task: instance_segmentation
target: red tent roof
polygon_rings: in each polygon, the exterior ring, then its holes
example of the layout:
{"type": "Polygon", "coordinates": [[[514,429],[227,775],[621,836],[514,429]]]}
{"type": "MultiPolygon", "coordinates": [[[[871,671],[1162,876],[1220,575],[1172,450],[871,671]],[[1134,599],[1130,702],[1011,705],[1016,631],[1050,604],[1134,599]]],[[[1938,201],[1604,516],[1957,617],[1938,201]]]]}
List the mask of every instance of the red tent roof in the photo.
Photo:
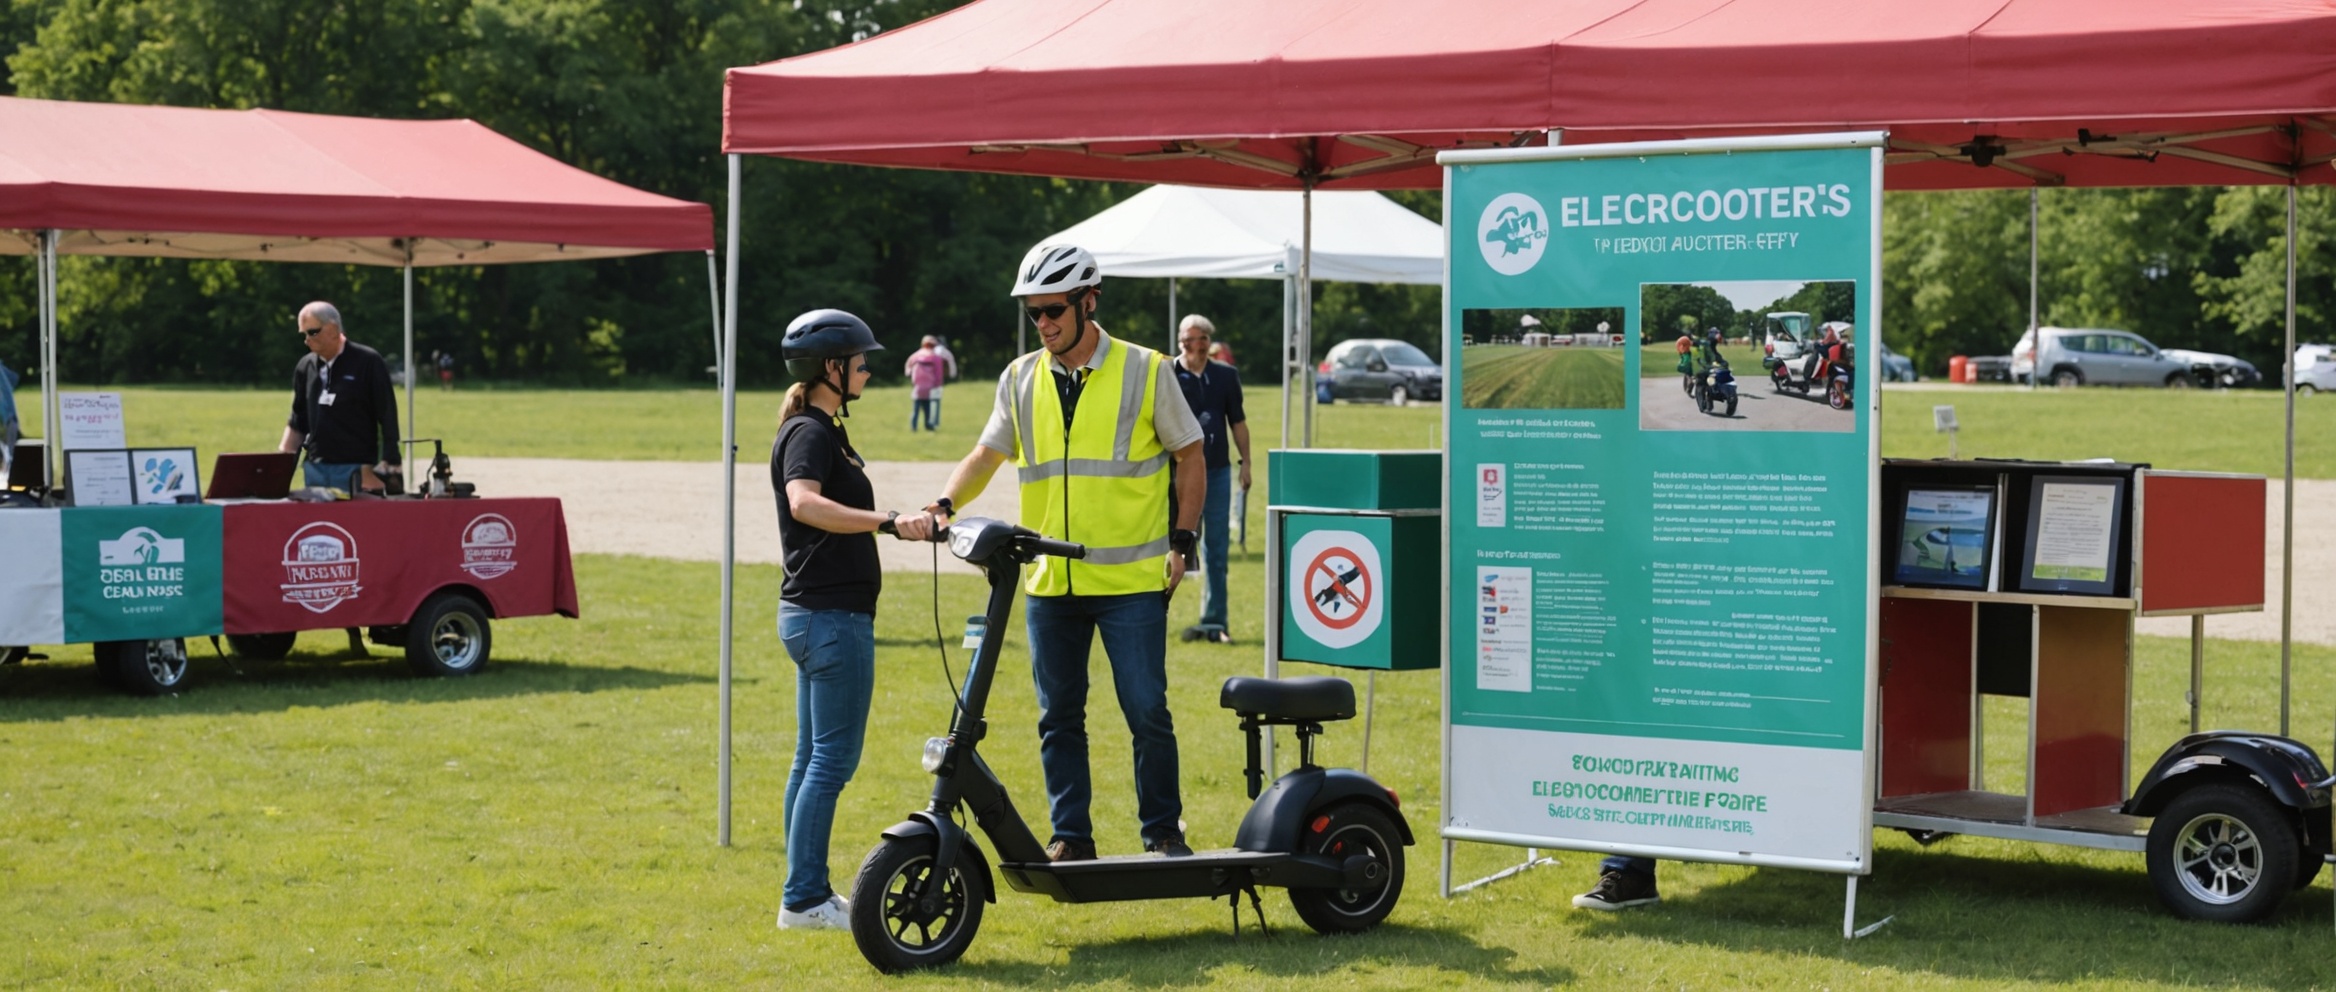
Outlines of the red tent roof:
{"type": "Polygon", "coordinates": [[[1554,127],[1567,143],[1805,131],[1890,130],[1893,188],[2047,185],[2173,185],[2336,181],[2330,120],[2336,109],[2336,8],[2321,0],[1483,0],[986,0],[849,46],[728,72],[725,150],[854,163],[1233,186],[1296,186],[1309,167],[1324,188],[1437,186],[1434,151],[1543,142],[1554,127]]]}
{"type": "Polygon", "coordinates": [[[601,257],[713,247],[710,207],[640,191],[563,164],[469,120],[395,121],[260,110],[232,111],[0,98],[0,229],[0,252],[29,253],[32,229],[59,228],[61,252],[401,264],[410,238],[416,265],[470,264],[601,257]]]}

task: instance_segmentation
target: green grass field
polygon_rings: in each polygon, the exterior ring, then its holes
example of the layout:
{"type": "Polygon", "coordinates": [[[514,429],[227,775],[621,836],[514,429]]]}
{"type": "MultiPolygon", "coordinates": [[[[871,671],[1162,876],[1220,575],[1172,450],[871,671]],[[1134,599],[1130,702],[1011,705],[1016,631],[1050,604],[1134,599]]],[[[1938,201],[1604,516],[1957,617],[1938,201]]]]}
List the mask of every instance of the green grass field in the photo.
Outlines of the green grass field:
{"type": "MultiPolygon", "coordinates": [[[[1877,835],[1876,874],[1861,885],[1860,920],[1898,919],[1870,939],[1840,941],[1841,880],[1808,872],[1666,864],[1662,907],[1618,916],[1571,911],[1565,900],[1592,882],[1596,857],[1581,854],[1450,902],[1436,896],[1437,845],[1412,848],[1405,899],[1388,926],[1363,939],[1317,939],[1276,894],[1267,894],[1275,938],[1231,940],[1222,903],[1066,906],[1004,892],[964,965],[942,975],[878,981],[842,934],[781,934],[771,927],[784,870],[778,807],[793,739],[793,673],[770,632],[776,570],[740,570],[735,846],[715,847],[715,569],[709,565],[587,555],[577,559],[584,620],[529,619],[498,625],[496,666],[473,680],[417,681],[386,653],[354,661],[335,634],[309,634],[289,663],[228,662],[198,643],[193,688],[169,699],[127,699],[99,686],[84,646],[0,671],[0,746],[13,756],[0,787],[0,987],[189,989],[787,987],[1350,987],[2295,988],[2336,985],[2322,948],[2331,920],[2325,877],[2263,927],[2185,925],[2158,910],[2137,856],[1957,837],[1926,851],[1894,832],[1877,835]]],[[[1930,455],[1929,404],[1958,404],[1967,454],[2112,455],[2192,468],[2275,471],[2279,406],[2275,394],[2086,390],[2064,392],[1886,391],[1885,451],[1930,455]]],[[[711,459],[718,424],[714,393],[470,392],[424,395],[424,429],[463,438],[456,455],[711,459]]],[[[929,580],[893,575],[879,622],[879,691],[865,761],[839,812],[831,865],[846,880],[878,831],[924,800],[916,748],[945,725],[948,690],[933,650],[929,580]]],[[[1225,845],[1242,809],[1239,733],[1214,701],[1218,681],[1261,666],[1251,620],[1239,648],[1170,644],[1187,810],[1196,844],[1225,845]]],[[[1437,679],[1426,672],[1379,679],[1372,771],[1398,790],[1416,827],[1437,822],[1437,679]]],[[[274,432],[281,399],[274,391],[126,389],[132,441],[222,446],[274,432]]],[[[880,390],[859,403],[859,442],[874,457],[956,457],[978,428],[987,386],[952,390],[940,435],[906,434],[906,393],[880,390]]],[[[2209,726],[2276,727],[2276,646],[2210,642],[2206,713],[2209,726]]],[[[989,757],[1032,813],[1044,807],[1017,622],[998,689],[989,757]]],[[[2141,638],[2135,754],[2150,755],[2183,732],[2187,642],[2141,638]]],[[[1361,448],[1434,447],[1443,410],[1342,404],[1317,409],[1317,444],[1361,448]]],[[[1100,837],[1107,852],[1136,847],[1124,732],[1100,684],[1093,713],[1100,837]]],[[[2336,714],[2336,650],[2299,646],[2297,734],[2318,741],[2336,714]]],[[[1989,700],[1990,786],[2020,789],[2021,701],[1989,700]]],[[[2300,475],[2336,477],[2326,437],[2336,406],[2302,403],[2300,475]]],[[[970,578],[940,582],[942,626],[952,635],[980,598],[970,578]]],[[[1456,875],[1477,878],[1521,857],[1516,849],[1462,845],[1456,875]]],[[[1260,451],[1280,434],[1272,391],[1252,389],[1249,412],[1260,451]]],[[[1256,550],[1233,561],[1233,599],[1259,602],[1262,564],[1256,550]]],[[[1339,724],[1325,743],[1324,761],[1357,761],[1360,726],[1339,724]]],[[[756,458],[768,411],[742,415],[741,447],[756,458]]],[[[1180,595],[1177,623],[1197,607],[1180,595]]]]}
{"type": "Polygon", "coordinates": [[[1620,409],[1626,404],[1623,351],[1607,348],[1531,348],[1509,345],[1480,345],[1463,350],[1464,407],[1483,409],[1620,409]]]}
{"type": "MultiPolygon", "coordinates": [[[[1003,892],[962,966],[940,974],[879,980],[844,934],[781,933],[772,928],[784,867],[779,808],[794,723],[792,670],[770,633],[776,569],[741,570],[734,847],[714,845],[716,694],[713,566],[587,555],[577,561],[584,620],[530,619],[498,625],[496,664],[476,679],[417,681],[386,653],[351,661],[336,634],[308,634],[288,663],[227,663],[202,646],[189,692],[136,700],[100,688],[83,648],[0,673],[0,744],[12,757],[0,787],[0,987],[45,989],[674,988],[1691,988],[2306,988],[2336,984],[2327,954],[2329,880],[2291,899],[2268,926],[2229,927],[2177,922],[2157,908],[2138,856],[1960,837],[1926,850],[1892,831],[1877,835],[1876,873],[1860,885],[1860,921],[1897,920],[1863,941],[1840,940],[1841,879],[1798,871],[1665,864],[1663,905],[1619,916],[1572,911],[1565,900],[1594,880],[1595,856],[1560,852],[1560,863],[1448,901],[1437,896],[1437,843],[1409,848],[1406,894],[1387,927],[1359,939],[1323,939],[1304,929],[1278,892],[1265,895],[1273,939],[1232,939],[1222,902],[1069,906],[1003,892]]],[[[846,880],[879,831],[925,800],[916,749],[945,723],[949,694],[933,645],[929,579],[893,575],[879,616],[878,693],[864,761],[839,810],[831,866],[846,880]]],[[[1169,645],[1190,829],[1197,845],[1226,845],[1242,808],[1240,734],[1214,698],[1221,678],[1258,670],[1256,648],[1169,645]]],[[[1379,679],[1371,770],[1399,792],[1415,829],[1437,822],[1437,677],[1422,671],[1379,679]]],[[[995,695],[988,757],[1031,814],[1044,810],[1018,620],[995,695]]],[[[2275,726],[2277,652],[2270,645],[2211,643],[2206,717],[2212,726],[2275,726]]],[[[2185,642],[2142,639],[2135,753],[2150,754],[2184,730],[2185,642]]],[[[1136,847],[1125,732],[1099,683],[1092,723],[1103,849],[1136,847]]],[[[2321,738],[2336,712],[2336,652],[2307,646],[2297,652],[2301,734],[2321,738]]],[[[2020,788],[2018,700],[1990,700],[1990,785],[2020,788]]],[[[939,584],[944,629],[979,606],[976,582],[952,576],[939,584]]],[[[1518,849],[1462,844],[1457,874],[1478,877],[1522,857],[1518,849]]],[[[1357,762],[1360,726],[1334,725],[1322,760],[1357,762]]],[[[1232,594],[1245,603],[1261,595],[1258,561],[1236,561],[1232,594]]]]}

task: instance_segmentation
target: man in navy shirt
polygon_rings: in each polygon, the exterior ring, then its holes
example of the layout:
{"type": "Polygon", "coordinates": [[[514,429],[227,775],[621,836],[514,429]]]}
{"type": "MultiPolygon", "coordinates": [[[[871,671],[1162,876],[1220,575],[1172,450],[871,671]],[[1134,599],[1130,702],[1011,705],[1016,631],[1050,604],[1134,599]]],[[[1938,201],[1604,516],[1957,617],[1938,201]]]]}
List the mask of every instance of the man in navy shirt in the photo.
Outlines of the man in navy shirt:
{"type": "Polygon", "coordinates": [[[401,462],[393,380],[384,359],[374,350],[344,337],[339,313],[332,304],[317,300],[300,309],[296,324],[309,353],[296,365],[293,402],[279,451],[305,451],[304,485],[336,488],[350,493],[381,488],[381,476],[398,473],[401,462]]]}
{"type": "Polygon", "coordinates": [[[1197,313],[1184,318],[1179,327],[1179,355],[1172,365],[1179,385],[1203,432],[1203,452],[1206,468],[1206,489],[1201,524],[1202,556],[1206,565],[1206,580],[1199,624],[1184,629],[1183,641],[1206,639],[1218,643],[1233,643],[1227,625],[1227,568],[1228,520],[1235,466],[1229,456],[1228,435],[1239,450],[1238,483],[1243,492],[1251,488],[1250,443],[1239,376],[1232,366],[1209,359],[1214,324],[1197,313]]]}

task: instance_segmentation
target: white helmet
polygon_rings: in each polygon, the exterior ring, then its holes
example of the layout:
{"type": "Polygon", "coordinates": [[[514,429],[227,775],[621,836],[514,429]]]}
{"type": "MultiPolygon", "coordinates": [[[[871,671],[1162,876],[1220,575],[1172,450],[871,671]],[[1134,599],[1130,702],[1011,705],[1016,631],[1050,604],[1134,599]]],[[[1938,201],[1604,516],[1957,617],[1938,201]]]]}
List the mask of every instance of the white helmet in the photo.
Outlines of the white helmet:
{"type": "Polygon", "coordinates": [[[1026,256],[1017,272],[1016,280],[1009,295],[1015,297],[1057,293],[1067,293],[1079,288],[1097,286],[1101,280],[1099,264],[1091,253],[1079,246],[1067,244],[1045,244],[1032,249],[1026,256]]]}

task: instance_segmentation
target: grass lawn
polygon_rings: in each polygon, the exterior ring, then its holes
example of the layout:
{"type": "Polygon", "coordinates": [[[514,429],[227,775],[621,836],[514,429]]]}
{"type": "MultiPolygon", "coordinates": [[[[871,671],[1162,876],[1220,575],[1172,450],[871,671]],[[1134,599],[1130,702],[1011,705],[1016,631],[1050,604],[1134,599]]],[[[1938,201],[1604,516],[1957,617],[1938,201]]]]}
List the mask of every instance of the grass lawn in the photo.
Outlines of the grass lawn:
{"type": "Polygon", "coordinates": [[[1621,409],[1626,403],[1623,351],[1610,348],[1533,348],[1509,345],[1480,345],[1463,350],[1464,406],[1481,409],[1621,409]]]}
{"type": "MultiPolygon", "coordinates": [[[[1958,452],[1964,457],[2080,458],[2111,457],[2178,469],[2280,474],[2283,398],[2269,390],[2218,391],[2096,388],[2036,391],[1974,387],[1948,390],[1885,388],[1882,451],[1889,457],[1930,458],[1947,454],[1947,436],[1932,432],[1931,406],[1955,404],[1962,427],[1958,452]]],[[[457,466],[469,456],[695,460],[719,459],[719,397],[714,391],[426,390],[418,403],[421,436],[447,436],[457,466]]],[[[142,445],[196,445],[205,464],[216,451],[271,450],[280,434],[286,400],[282,391],[122,387],[130,443],[142,445]]],[[[971,446],[988,414],[992,384],[966,382],[949,386],[940,433],[906,431],[910,401],[905,388],[874,390],[853,406],[852,435],[864,455],[885,460],[956,460],[971,446]]],[[[1441,407],[1340,403],[1315,408],[1317,446],[1377,449],[1439,446],[1441,407]]],[[[2336,478],[2336,398],[2314,395],[2297,399],[2297,475],[2306,478],[2336,478]]],[[[761,461],[773,432],[778,393],[760,392],[740,395],[739,441],[742,460],[761,461]]],[[[1254,449],[1260,453],[1281,443],[1276,390],[1252,386],[1246,392],[1254,449]]],[[[28,433],[38,435],[38,398],[29,390],[18,398],[28,433]]],[[[1749,350],[1729,356],[1738,369],[1759,369],[1749,350]]],[[[1673,376],[1671,353],[1651,375],[1673,376]]],[[[1745,388],[1768,388],[1748,375],[1745,388]]]]}
{"type": "MultiPolygon", "coordinates": [[[[1379,679],[1372,771],[1398,790],[1424,845],[1409,849],[1405,898],[1386,927],[1360,939],[1321,939],[1303,928],[1279,892],[1265,895],[1273,939],[1230,938],[1225,906],[1200,902],[1069,906],[1003,892],[963,965],[941,974],[880,981],[844,934],[781,934],[772,927],[785,858],[778,814],[793,730],[793,673],[770,633],[776,569],[742,569],[734,847],[715,847],[714,567],[588,555],[577,562],[585,620],[528,619],[498,626],[496,664],[476,679],[416,680],[394,659],[343,660],[337,635],[308,634],[291,662],[227,664],[202,647],[190,691],[164,699],[129,699],[100,688],[83,649],[0,672],[0,746],[14,756],[0,789],[0,987],[72,989],[609,988],[1548,988],[2296,988],[2336,984],[2326,952],[2331,896],[2325,877],[2262,927],[2179,923],[2157,908],[2137,856],[1959,837],[1924,851],[1892,831],[1877,835],[1877,873],[1861,885],[1860,920],[1898,917],[1872,938],[1840,940],[1842,880],[1807,872],[1665,864],[1663,905],[1619,916],[1572,911],[1565,900],[1592,882],[1596,857],[1562,852],[1560,863],[1449,901],[1437,897],[1437,678],[1423,671],[1379,679]]],[[[879,618],[878,691],[864,764],[840,807],[830,865],[846,881],[881,829],[924,801],[916,748],[945,723],[949,694],[933,649],[928,579],[894,575],[879,618]]],[[[1226,845],[1242,808],[1240,734],[1214,698],[1221,678],[1258,670],[1256,648],[1170,644],[1187,816],[1196,845],[1226,845]]],[[[1018,620],[995,695],[988,757],[1031,815],[1044,810],[1018,620]]],[[[2276,649],[2220,641],[2209,646],[2208,724],[2275,727],[2276,649]]],[[[1100,684],[1092,717],[1100,840],[1107,853],[1136,847],[1126,732],[1100,684]]],[[[2152,754],[2184,729],[2185,642],[2143,639],[2136,756],[2152,754]]],[[[2317,740],[2336,713],[2336,651],[2299,648],[2299,733],[2317,740]]],[[[2016,700],[1991,700],[1991,785],[2018,787],[2016,700]]],[[[1517,849],[1462,844],[1457,873],[1476,878],[1522,857],[1517,849]]],[[[940,583],[944,629],[978,607],[978,584],[956,576],[940,583]]],[[[1334,725],[1323,760],[1354,763],[1360,727],[1334,725]]],[[[1254,556],[1235,563],[1233,596],[1257,602],[1261,567],[1254,556]]]]}

